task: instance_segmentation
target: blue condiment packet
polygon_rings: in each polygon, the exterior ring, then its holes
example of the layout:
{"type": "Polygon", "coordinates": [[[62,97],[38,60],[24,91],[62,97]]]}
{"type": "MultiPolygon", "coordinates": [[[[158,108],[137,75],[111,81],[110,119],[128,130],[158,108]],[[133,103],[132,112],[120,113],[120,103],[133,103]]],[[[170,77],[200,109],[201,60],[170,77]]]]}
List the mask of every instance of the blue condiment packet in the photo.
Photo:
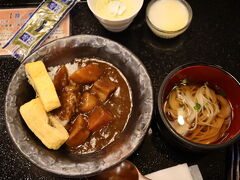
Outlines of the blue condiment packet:
{"type": "Polygon", "coordinates": [[[7,50],[11,55],[21,61],[23,60],[35,49],[48,37],[52,30],[54,30],[61,21],[69,12],[75,5],[79,0],[44,0],[30,17],[23,25],[13,36],[3,47],[3,49],[7,50]]]}

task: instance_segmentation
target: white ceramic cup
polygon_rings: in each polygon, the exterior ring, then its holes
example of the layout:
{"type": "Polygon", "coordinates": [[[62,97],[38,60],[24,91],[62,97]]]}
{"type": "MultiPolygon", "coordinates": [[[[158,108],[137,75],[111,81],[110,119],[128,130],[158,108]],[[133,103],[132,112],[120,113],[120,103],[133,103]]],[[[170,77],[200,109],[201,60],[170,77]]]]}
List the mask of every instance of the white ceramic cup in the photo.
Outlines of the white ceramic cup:
{"type": "Polygon", "coordinates": [[[131,23],[140,10],[143,4],[144,0],[136,0],[134,1],[139,1],[139,3],[137,3],[137,7],[135,12],[130,16],[122,19],[114,20],[110,20],[102,17],[98,14],[96,12],[94,8],[95,5],[97,0],[87,0],[88,7],[89,7],[92,12],[102,25],[108,30],[112,32],[119,32],[125,30],[131,23]]]}

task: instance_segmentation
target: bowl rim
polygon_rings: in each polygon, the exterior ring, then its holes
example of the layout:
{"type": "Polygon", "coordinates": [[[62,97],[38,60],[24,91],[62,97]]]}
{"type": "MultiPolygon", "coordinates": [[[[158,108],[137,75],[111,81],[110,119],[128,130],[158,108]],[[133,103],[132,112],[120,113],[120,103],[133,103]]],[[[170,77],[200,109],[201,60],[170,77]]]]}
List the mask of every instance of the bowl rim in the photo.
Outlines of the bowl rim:
{"type": "Polygon", "coordinates": [[[206,62],[194,62],[192,63],[187,63],[179,66],[173,69],[164,79],[160,87],[160,89],[158,95],[157,104],[158,102],[158,110],[160,114],[161,119],[159,120],[163,121],[163,122],[165,126],[177,140],[180,140],[180,142],[184,143],[184,144],[194,148],[194,149],[205,150],[212,150],[221,148],[226,147],[230,145],[239,139],[240,139],[240,133],[235,135],[234,137],[226,142],[219,144],[202,144],[193,142],[186,139],[179,134],[175,131],[167,120],[164,113],[162,108],[162,104],[161,100],[163,95],[163,91],[170,78],[177,72],[182,69],[189,67],[196,66],[207,66],[215,68],[221,71],[234,80],[238,85],[240,88],[240,82],[231,74],[220,66],[215,64],[211,64],[206,62]]]}
{"type": "MultiPolygon", "coordinates": [[[[36,60],[28,60],[31,56],[39,50],[44,48],[48,45],[50,45],[58,41],[61,41],[67,39],[73,39],[82,37],[85,38],[89,37],[92,38],[99,38],[115,44],[131,54],[132,57],[137,60],[140,65],[141,65],[149,80],[150,85],[149,90],[150,88],[150,96],[149,94],[151,105],[149,115],[149,119],[146,124],[144,129],[144,133],[140,136],[138,138],[139,140],[137,144],[126,156],[122,157],[121,158],[119,162],[115,162],[105,169],[104,170],[106,170],[117,165],[119,163],[123,161],[133,154],[138,148],[141,144],[150,126],[151,120],[152,122],[153,106],[154,102],[153,93],[152,81],[151,80],[148,72],[146,68],[142,62],[133,52],[123,45],[115,41],[108,38],[97,35],[82,34],[80,35],[74,35],[57,39],[47,43],[42,46],[35,49],[21,62],[19,66],[14,73],[10,80],[10,82],[7,89],[5,98],[4,103],[4,115],[6,127],[9,136],[13,143],[16,150],[20,152],[23,156],[25,158],[36,166],[45,171],[49,172],[53,174],[58,175],[65,177],[74,177],[72,178],[87,177],[92,176],[102,172],[103,170],[103,169],[100,170],[93,173],[87,174],[81,175],[83,174],[68,174],[61,172],[56,172],[55,170],[49,169],[46,168],[38,164],[23,151],[16,142],[10,130],[10,123],[6,109],[7,109],[7,100],[9,96],[10,86],[12,84],[12,80],[15,78],[16,74],[22,66],[24,64],[28,61],[32,62],[36,60]]],[[[101,151],[97,151],[96,154],[97,154],[101,151]]],[[[48,151],[52,151],[49,148],[48,151]]]]}
{"type": "MultiPolygon", "coordinates": [[[[87,0],[87,4],[92,13],[97,17],[100,18],[105,21],[114,22],[119,22],[127,20],[135,17],[141,9],[144,3],[144,0],[140,0],[141,2],[139,3],[141,3],[136,11],[131,15],[124,18],[116,19],[108,19],[99,15],[90,4],[89,1],[91,0],[87,0]]],[[[137,0],[132,0],[135,1],[137,0]]]]}
{"type": "Polygon", "coordinates": [[[154,25],[150,20],[148,16],[150,7],[153,6],[151,5],[157,1],[162,1],[160,0],[151,0],[147,6],[146,11],[146,20],[148,25],[152,28],[158,31],[159,32],[167,34],[172,34],[179,33],[188,28],[191,23],[193,15],[193,12],[191,7],[187,1],[183,0],[175,0],[181,2],[186,8],[188,12],[189,17],[186,25],[180,29],[173,31],[163,30],[154,25]]]}

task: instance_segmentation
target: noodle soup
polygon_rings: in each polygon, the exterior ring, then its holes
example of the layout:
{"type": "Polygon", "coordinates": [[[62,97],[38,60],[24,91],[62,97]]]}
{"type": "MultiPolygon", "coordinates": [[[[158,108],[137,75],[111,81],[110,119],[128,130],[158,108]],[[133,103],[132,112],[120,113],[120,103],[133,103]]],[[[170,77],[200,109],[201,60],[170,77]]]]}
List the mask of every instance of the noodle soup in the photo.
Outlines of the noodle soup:
{"type": "Polygon", "coordinates": [[[190,84],[181,84],[176,86],[172,89],[166,99],[163,110],[169,122],[174,129],[178,133],[187,139],[195,143],[208,144],[214,143],[222,140],[227,135],[229,127],[231,122],[232,116],[232,109],[230,104],[228,100],[219,94],[209,87],[207,83],[203,84],[198,84],[194,85],[190,84]]]}

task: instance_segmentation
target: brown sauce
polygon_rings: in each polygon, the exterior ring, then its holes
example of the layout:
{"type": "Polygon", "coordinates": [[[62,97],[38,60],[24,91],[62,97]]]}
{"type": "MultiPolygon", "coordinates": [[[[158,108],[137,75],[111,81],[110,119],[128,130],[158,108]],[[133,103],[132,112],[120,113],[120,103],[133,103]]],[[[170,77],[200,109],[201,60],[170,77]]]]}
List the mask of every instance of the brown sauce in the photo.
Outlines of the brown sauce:
{"type": "MultiPolygon", "coordinates": [[[[91,131],[90,135],[84,143],[76,146],[66,146],[69,151],[76,153],[81,154],[93,152],[100,150],[112,142],[121,132],[124,128],[130,116],[132,107],[131,94],[130,88],[126,80],[119,70],[118,70],[112,65],[100,60],[94,59],[80,59],[77,60],[79,68],[92,64],[97,64],[100,69],[102,73],[100,78],[106,77],[116,84],[116,88],[107,99],[103,103],[100,99],[96,106],[101,107],[107,111],[113,116],[111,122],[105,125],[100,129],[93,131],[91,131]]],[[[58,109],[54,110],[53,114],[57,116],[60,120],[64,120],[69,119],[69,121],[65,127],[70,133],[76,118],[80,115],[83,117],[84,121],[88,122],[89,116],[94,110],[83,112],[80,107],[82,102],[82,95],[86,92],[91,92],[91,88],[93,87],[93,83],[82,84],[74,82],[69,78],[66,80],[66,71],[59,69],[58,72],[62,71],[62,75],[61,73],[55,75],[54,81],[62,106],[58,109]]]]}

